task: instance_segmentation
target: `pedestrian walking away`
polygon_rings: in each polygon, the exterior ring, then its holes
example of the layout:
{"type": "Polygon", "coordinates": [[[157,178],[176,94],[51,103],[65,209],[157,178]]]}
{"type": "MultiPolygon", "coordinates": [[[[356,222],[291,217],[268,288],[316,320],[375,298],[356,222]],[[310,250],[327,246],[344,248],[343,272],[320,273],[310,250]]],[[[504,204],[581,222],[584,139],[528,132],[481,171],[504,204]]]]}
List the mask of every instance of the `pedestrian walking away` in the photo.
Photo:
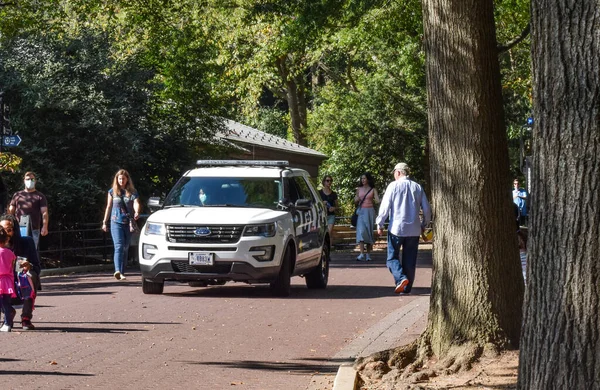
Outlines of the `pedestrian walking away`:
{"type": "Polygon", "coordinates": [[[337,209],[338,194],[331,189],[333,178],[329,175],[324,175],[322,182],[322,188],[318,191],[324,204],[327,212],[327,221],[330,238],[333,234],[333,229],[335,222],[335,213],[337,209]]]}
{"type": "Polygon", "coordinates": [[[376,221],[378,234],[382,235],[384,224],[389,217],[387,244],[387,266],[394,278],[395,293],[410,293],[416,274],[416,264],[418,251],[419,237],[431,220],[431,209],[424,191],[420,185],[409,178],[409,166],[405,163],[397,163],[392,172],[395,180],[388,185],[384,194],[376,221]],[[419,216],[421,209],[423,213],[423,221],[419,216]],[[402,249],[402,257],[400,262],[400,249],[402,249]]]}
{"type": "MultiPolygon", "coordinates": [[[[28,272],[32,279],[35,295],[42,290],[41,280],[39,276],[41,272],[41,266],[38,254],[32,237],[20,235],[20,230],[15,216],[8,214],[3,214],[0,218],[0,225],[4,230],[8,237],[6,248],[11,249],[20,261],[27,261],[31,266],[28,272]]],[[[31,322],[33,315],[33,305],[29,306],[24,304],[22,308],[21,319],[23,330],[33,330],[35,327],[31,322]]]]}
{"type": "Polygon", "coordinates": [[[24,181],[25,189],[15,193],[11,199],[8,212],[16,216],[17,221],[21,222],[24,217],[29,217],[29,225],[27,235],[31,234],[35,244],[36,250],[39,246],[40,235],[45,237],[48,233],[49,214],[48,213],[47,200],[44,194],[36,189],[37,178],[33,172],[26,172],[24,176],[24,181]]]}
{"type": "Polygon", "coordinates": [[[375,213],[374,204],[380,201],[379,196],[375,187],[374,180],[370,173],[366,172],[361,175],[360,180],[361,184],[356,190],[354,201],[358,206],[357,210],[358,218],[356,229],[356,239],[359,246],[360,253],[356,261],[371,261],[370,253],[374,243],[374,234],[373,234],[375,219],[375,213]]]}
{"type": "Polygon", "coordinates": [[[116,280],[126,280],[125,274],[124,274],[128,257],[128,252],[132,234],[135,230],[133,224],[137,223],[141,206],[137,192],[134,187],[133,182],[129,174],[126,170],[122,169],[115,174],[112,185],[108,192],[106,208],[102,225],[102,229],[105,233],[108,231],[107,221],[110,216],[110,230],[114,246],[114,265],[115,269],[114,276],[116,280]]]}
{"type": "Polygon", "coordinates": [[[13,326],[13,323],[16,312],[12,305],[12,298],[16,297],[14,268],[16,257],[14,253],[9,249],[5,247],[6,243],[8,242],[9,238],[4,228],[0,227],[0,297],[2,309],[4,316],[4,320],[3,324],[0,328],[0,332],[10,332],[13,326]]]}

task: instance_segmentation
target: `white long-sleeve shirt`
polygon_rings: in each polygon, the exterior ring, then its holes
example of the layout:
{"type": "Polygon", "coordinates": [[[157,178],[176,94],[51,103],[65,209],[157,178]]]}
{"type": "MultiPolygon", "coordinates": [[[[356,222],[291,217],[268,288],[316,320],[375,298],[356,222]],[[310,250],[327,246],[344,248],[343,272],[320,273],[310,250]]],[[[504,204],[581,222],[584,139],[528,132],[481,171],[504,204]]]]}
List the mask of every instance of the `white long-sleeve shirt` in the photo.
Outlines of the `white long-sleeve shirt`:
{"type": "Polygon", "coordinates": [[[382,228],[389,215],[389,220],[388,231],[397,236],[410,237],[419,236],[423,228],[428,225],[431,220],[431,209],[423,188],[420,185],[406,177],[402,177],[388,184],[379,209],[379,213],[376,219],[376,226],[382,228]],[[423,221],[420,220],[419,213],[422,208],[423,212],[423,221]]]}

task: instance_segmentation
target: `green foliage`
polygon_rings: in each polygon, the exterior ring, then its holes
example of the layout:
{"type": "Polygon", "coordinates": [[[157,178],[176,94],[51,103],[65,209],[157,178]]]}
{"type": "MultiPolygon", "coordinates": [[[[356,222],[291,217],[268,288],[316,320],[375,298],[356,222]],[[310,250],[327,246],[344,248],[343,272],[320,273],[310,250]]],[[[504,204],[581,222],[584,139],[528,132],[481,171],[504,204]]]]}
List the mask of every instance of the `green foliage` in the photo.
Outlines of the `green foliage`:
{"type": "Polygon", "coordinates": [[[401,3],[387,3],[383,6],[366,9],[354,23],[338,29],[330,37],[319,61],[320,77],[325,81],[313,92],[315,97],[309,123],[311,145],[330,156],[322,168],[322,172],[330,174],[335,178],[335,190],[339,193],[347,214],[353,209],[352,199],[361,174],[367,170],[374,176],[377,187],[381,194],[393,178],[390,172],[397,162],[405,161],[413,168],[413,178],[427,185],[427,170],[425,149],[427,128],[426,123],[424,61],[420,42],[422,27],[419,1],[401,3]]]}
{"type": "Polygon", "coordinates": [[[275,135],[284,139],[288,139],[288,127],[289,119],[287,113],[277,108],[265,107],[259,107],[256,117],[250,118],[246,121],[248,125],[256,128],[267,133],[275,135]]]}
{"type": "Polygon", "coordinates": [[[382,93],[376,84],[369,88],[361,89],[361,93],[341,93],[334,86],[321,90],[321,102],[311,115],[310,127],[313,131],[313,142],[318,143],[319,149],[330,156],[321,169],[321,175],[330,174],[335,178],[335,190],[339,193],[341,202],[345,203],[346,211],[351,210],[355,189],[359,184],[358,179],[363,172],[370,172],[375,179],[376,187],[381,193],[393,178],[390,172],[395,164],[400,161],[405,161],[413,167],[413,176],[422,182],[425,173],[423,148],[425,140],[424,120],[414,122],[398,120],[398,107],[394,107],[395,101],[390,99],[390,94],[382,93]]]}
{"type": "MultiPolygon", "coordinates": [[[[39,179],[39,189],[46,193],[55,219],[83,220],[102,213],[106,198],[105,194],[116,171],[121,167],[129,170],[141,194],[148,197],[153,191],[164,192],[193,162],[200,143],[194,141],[193,135],[198,127],[195,118],[183,117],[177,103],[160,99],[161,85],[157,83],[155,69],[141,65],[144,61],[135,55],[119,59],[112,55],[109,34],[86,31],[80,36],[65,40],[52,35],[30,36],[25,39],[16,39],[0,54],[6,59],[0,72],[0,83],[5,86],[6,97],[11,108],[13,130],[18,132],[23,140],[18,152],[23,156],[22,169],[35,171],[39,179]]],[[[12,188],[21,189],[21,171],[10,180],[12,188]]]]}
{"type": "MultiPolygon", "coordinates": [[[[529,34],[523,41],[510,50],[500,54],[500,60],[502,75],[503,94],[508,138],[509,142],[510,168],[512,176],[518,176],[520,172],[519,163],[521,159],[521,142],[525,146],[529,144],[530,134],[527,129],[523,128],[528,117],[532,115],[531,78],[530,37],[529,34]]],[[[519,37],[530,21],[530,2],[523,0],[505,0],[495,3],[497,38],[500,44],[505,44],[519,37]]],[[[531,151],[524,147],[524,152],[527,156],[531,151]]]]}
{"type": "Polygon", "coordinates": [[[0,155],[0,172],[6,171],[13,172],[19,168],[22,161],[22,158],[10,152],[2,152],[0,155]]]}
{"type": "MultiPolygon", "coordinates": [[[[375,176],[380,193],[391,179],[390,169],[400,160],[410,163],[415,180],[428,185],[427,127],[421,1],[310,0],[286,2],[267,0],[146,1],[138,0],[22,0],[15,6],[0,7],[0,84],[10,102],[13,129],[21,135],[24,143],[13,151],[24,160],[20,169],[37,171],[41,189],[48,193],[54,218],[73,214],[75,219],[101,213],[106,190],[117,168],[129,169],[143,197],[164,192],[197,157],[225,156],[227,150],[215,144],[212,135],[222,126],[217,118],[228,117],[284,138],[292,138],[288,81],[295,82],[307,108],[305,134],[310,146],[329,155],[320,172],[332,174],[343,203],[350,204],[359,175],[366,170],[375,176]]],[[[531,88],[529,38],[500,55],[512,171],[518,173],[521,126],[530,114],[531,88]]],[[[505,0],[495,3],[497,38],[502,45],[518,37],[529,21],[529,4],[524,0],[505,0]]],[[[8,178],[14,189],[21,188],[21,171],[8,178]]]]}

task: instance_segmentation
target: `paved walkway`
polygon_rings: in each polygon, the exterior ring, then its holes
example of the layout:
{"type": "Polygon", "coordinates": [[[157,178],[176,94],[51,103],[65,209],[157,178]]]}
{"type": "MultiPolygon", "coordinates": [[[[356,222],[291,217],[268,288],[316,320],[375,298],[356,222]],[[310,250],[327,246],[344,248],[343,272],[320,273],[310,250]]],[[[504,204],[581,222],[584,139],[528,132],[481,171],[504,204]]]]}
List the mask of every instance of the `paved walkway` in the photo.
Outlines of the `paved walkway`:
{"type": "Polygon", "coordinates": [[[24,333],[17,327],[13,333],[1,335],[3,349],[0,353],[4,378],[11,388],[111,388],[123,385],[134,388],[172,388],[176,386],[203,389],[238,388],[268,390],[291,389],[331,390],[339,365],[376,351],[407,343],[418,337],[425,325],[431,278],[431,249],[424,245],[419,255],[417,275],[412,294],[407,296],[393,294],[393,278],[385,267],[385,251],[376,251],[371,262],[356,262],[356,252],[338,251],[333,252],[329,287],[325,290],[307,290],[302,278],[293,278],[292,294],[288,299],[272,298],[266,287],[237,284],[200,289],[178,284],[167,284],[164,295],[150,296],[141,294],[139,271],[130,273],[125,283],[114,281],[111,270],[88,269],[83,275],[80,269],[45,270],[44,279],[45,287],[39,298],[34,320],[39,330],[24,333]],[[32,353],[23,350],[23,345],[32,346],[32,353]]]}

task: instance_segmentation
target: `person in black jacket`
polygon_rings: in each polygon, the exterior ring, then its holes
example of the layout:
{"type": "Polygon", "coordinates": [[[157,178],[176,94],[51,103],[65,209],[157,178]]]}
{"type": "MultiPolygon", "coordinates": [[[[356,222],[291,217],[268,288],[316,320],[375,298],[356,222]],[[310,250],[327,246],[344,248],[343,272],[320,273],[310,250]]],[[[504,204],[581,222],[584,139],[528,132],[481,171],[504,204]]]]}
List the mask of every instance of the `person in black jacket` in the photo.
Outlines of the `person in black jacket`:
{"type": "MultiPolygon", "coordinates": [[[[14,216],[10,214],[3,214],[0,218],[0,224],[5,230],[10,238],[6,246],[14,252],[16,256],[25,258],[31,265],[30,273],[34,284],[35,292],[41,290],[41,285],[39,276],[41,272],[41,266],[36,247],[32,237],[21,237],[19,224],[14,216]]],[[[32,308],[28,305],[23,305],[21,318],[23,330],[32,330],[36,327],[31,323],[32,315],[32,308]]]]}

